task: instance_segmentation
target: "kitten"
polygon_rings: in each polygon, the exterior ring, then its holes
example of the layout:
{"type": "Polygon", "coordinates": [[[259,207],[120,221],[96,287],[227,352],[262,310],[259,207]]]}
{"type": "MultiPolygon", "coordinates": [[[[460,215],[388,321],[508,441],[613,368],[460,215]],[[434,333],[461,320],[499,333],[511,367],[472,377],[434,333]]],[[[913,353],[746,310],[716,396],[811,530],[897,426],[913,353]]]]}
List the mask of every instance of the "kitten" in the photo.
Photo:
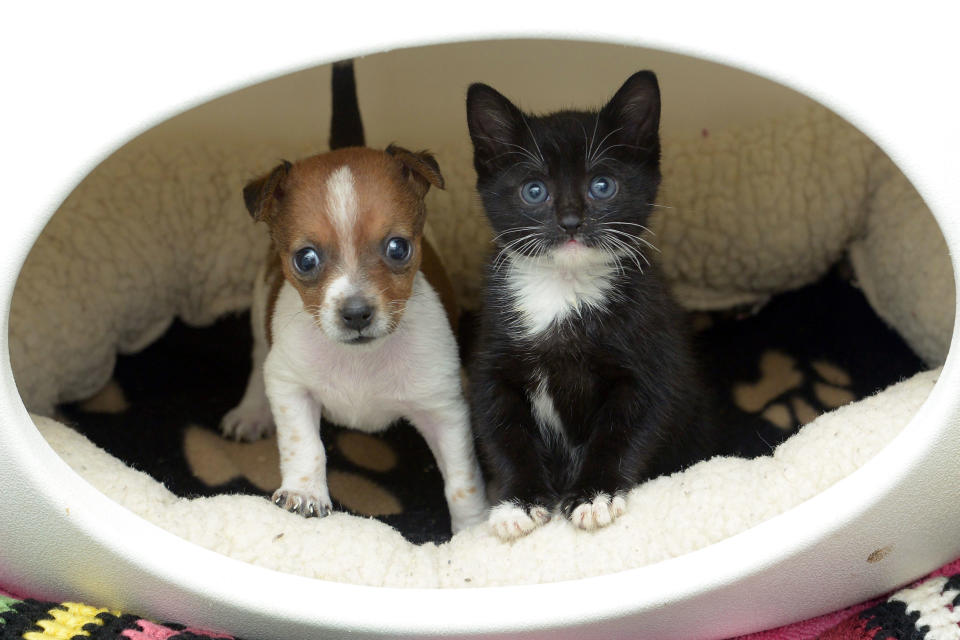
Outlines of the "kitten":
{"type": "Polygon", "coordinates": [[[495,233],[496,254],[489,264],[476,358],[471,369],[473,425],[493,481],[499,486],[499,504],[490,512],[490,526],[505,540],[524,535],[560,512],[583,530],[606,526],[626,510],[623,493],[643,480],[681,469],[709,453],[708,402],[701,386],[683,314],[673,302],[649,253],[654,247],[643,236],[660,181],[659,90],[654,73],[645,70],[632,75],[599,112],[563,111],[543,116],[528,116],[488,85],[472,84],[467,95],[468,124],[473,144],[478,190],[495,233]]]}

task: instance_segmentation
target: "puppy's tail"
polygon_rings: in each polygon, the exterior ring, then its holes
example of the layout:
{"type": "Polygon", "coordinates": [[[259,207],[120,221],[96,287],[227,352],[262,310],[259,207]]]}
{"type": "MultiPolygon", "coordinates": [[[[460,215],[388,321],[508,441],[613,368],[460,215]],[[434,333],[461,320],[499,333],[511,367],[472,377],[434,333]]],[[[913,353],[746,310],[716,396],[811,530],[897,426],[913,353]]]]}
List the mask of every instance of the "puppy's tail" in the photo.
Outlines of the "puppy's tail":
{"type": "Polygon", "coordinates": [[[365,145],[365,137],[359,107],[356,88],[353,60],[349,59],[334,63],[332,71],[331,89],[332,97],[332,108],[329,143],[329,148],[333,150],[345,147],[365,145]]]}

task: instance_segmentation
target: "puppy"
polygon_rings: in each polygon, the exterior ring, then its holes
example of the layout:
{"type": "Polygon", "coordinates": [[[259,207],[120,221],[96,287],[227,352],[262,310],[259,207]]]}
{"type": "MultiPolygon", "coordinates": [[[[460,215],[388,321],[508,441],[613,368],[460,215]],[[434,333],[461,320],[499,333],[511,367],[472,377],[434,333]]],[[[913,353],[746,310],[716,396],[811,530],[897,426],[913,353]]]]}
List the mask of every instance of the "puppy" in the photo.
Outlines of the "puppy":
{"type": "Polygon", "coordinates": [[[384,151],[358,147],[339,149],[294,163],[284,162],[244,188],[244,200],[253,220],[267,223],[272,241],[270,259],[257,278],[252,311],[254,335],[253,368],[243,400],[222,419],[224,435],[250,441],[276,430],[281,461],[282,486],[272,496],[279,507],[308,517],[328,515],[332,507],[326,480],[326,457],[319,431],[321,415],[334,423],[369,432],[382,431],[402,417],[410,421],[426,441],[441,471],[454,532],[484,519],[486,506],[481,476],[473,448],[468,409],[462,393],[457,346],[440,298],[420,270],[424,254],[425,196],[431,186],[444,187],[438,165],[430,154],[390,146],[384,151]]]}

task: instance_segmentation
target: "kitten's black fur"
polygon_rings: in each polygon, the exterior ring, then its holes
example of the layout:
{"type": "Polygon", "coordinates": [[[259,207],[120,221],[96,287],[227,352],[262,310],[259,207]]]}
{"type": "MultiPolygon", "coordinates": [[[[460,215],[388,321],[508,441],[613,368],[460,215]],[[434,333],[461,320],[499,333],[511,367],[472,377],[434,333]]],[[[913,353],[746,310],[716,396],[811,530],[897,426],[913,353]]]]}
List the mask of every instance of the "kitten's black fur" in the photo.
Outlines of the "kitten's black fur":
{"type": "Polygon", "coordinates": [[[473,422],[488,469],[503,500],[510,500],[530,510],[535,504],[570,515],[575,508],[602,493],[612,496],[646,479],[680,469],[710,454],[713,440],[709,402],[700,381],[684,316],[670,297],[655,263],[647,264],[651,248],[641,236],[660,183],[659,92],[655,74],[645,71],[633,74],[600,112],[563,111],[544,116],[525,115],[491,87],[476,83],[468,90],[467,109],[480,195],[495,232],[499,252],[489,264],[477,354],[470,370],[473,422]],[[511,287],[511,270],[533,256],[549,254],[575,236],[586,247],[622,252],[608,278],[603,303],[579,308],[533,336],[524,327],[521,309],[525,303],[511,287]],[[532,401],[543,378],[563,429],[543,428],[532,401]],[[539,206],[525,203],[519,191],[532,180],[540,180],[551,196],[539,206]],[[598,200],[587,193],[597,176],[611,178],[619,185],[613,197],[598,200]]]}

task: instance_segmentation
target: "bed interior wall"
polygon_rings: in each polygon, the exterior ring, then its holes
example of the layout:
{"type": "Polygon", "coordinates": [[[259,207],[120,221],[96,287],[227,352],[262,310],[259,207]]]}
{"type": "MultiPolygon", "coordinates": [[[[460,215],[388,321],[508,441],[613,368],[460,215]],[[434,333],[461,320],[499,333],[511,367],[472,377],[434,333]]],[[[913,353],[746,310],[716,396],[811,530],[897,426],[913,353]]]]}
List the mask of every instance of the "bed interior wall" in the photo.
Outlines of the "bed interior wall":
{"type": "MultiPolygon", "coordinates": [[[[719,64],[661,51],[603,43],[545,40],[520,40],[458,43],[397,50],[363,57],[356,61],[358,96],[369,145],[381,147],[391,142],[418,148],[442,148],[458,144],[469,145],[464,110],[466,87],[477,80],[493,85],[531,112],[544,112],[563,107],[581,108],[599,105],[634,71],[651,68],[658,74],[663,97],[662,134],[665,138],[690,136],[792,113],[813,105],[814,101],[786,87],[747,72],[719,64]]],[[[184,140],[268,144],[283,152],[325,150],[330,116],[330,66],[325,63],[235,91],[176,116],[138,137],[136,145],[184,140]]]]}
{"type": "MultiPolygon", "coordinates": [[[[652,69],[658,74],[664,105],[660,127],[664,140],[689,140],[727,129],[783,117],[809,109],[815,102],[791,89],[745,71],[673,53],[607,43],[555,40],[512,40],[456,43],[397,50],[362,57],[355,61],[359,102],[368,145],[381,148],[391,143],[434,151],[452,189],[471,188],[473,178],[465,114],[465,89],[474,81],[490,83],[530,112],[546,112],[560,108],[589,108],[604,102],[627,76],[640,69],[652,69]]],[[[326,150],[330,123],[330,65],[325,63],[243,88],[184,112],[143,133],[127,146],[132,148],[159,145],[175,150],[178,144],[212,144],[223,148],[254,149],[263,162],[299,158],[326,150]]],[[[462,208],[474,194],[433,192],[429,196],[428,233],[436,246],[450,273],[463,308],[477,308],[483,249],[455,257],[441,244],[459,232],[452,229],[464,215],[474,216],[479,212],[462,208]]],[[[488,241],[485,219],[470,220],[458,234],[475,236],[474,246],[488,241]]]]}

